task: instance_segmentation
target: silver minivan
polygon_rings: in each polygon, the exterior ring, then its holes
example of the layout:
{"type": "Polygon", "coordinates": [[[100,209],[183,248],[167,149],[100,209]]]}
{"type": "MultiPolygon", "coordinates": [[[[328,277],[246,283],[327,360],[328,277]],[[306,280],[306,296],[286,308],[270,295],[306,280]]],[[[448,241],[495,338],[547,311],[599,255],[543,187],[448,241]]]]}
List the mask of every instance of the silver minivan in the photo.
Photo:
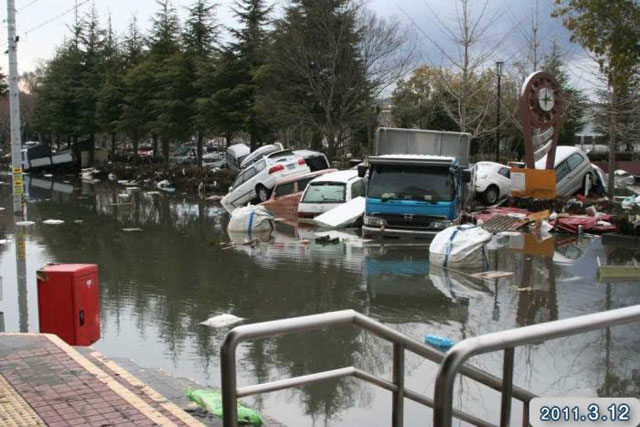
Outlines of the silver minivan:
{"type": "MultiPolygon", "coordinates": [[[[556,196],[561,197],[570,196],[579,191],[585,192],[585,189],[589,188],[596,183],[595,173],[591,163],[586,154],[581,148],[572,146],[558,146],[556,150],[555,162],[556,180],[556,196]]],[[[547,156],[545,156],[536,162],[536,169],[546,169],[547,156]]]]}

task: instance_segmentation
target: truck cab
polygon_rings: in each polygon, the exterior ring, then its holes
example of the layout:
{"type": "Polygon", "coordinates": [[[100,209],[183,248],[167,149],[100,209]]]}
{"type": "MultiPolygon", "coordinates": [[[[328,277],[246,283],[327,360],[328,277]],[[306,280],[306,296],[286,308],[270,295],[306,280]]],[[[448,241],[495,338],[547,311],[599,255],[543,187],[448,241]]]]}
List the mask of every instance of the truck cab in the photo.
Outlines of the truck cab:
{"type": "Polygon", "coordinates": [[[368,237],[407,237],[430,238],[442,230],[461,221],[465,206],[466,192],[466,183],[470,181],[470,173],[466,168],[468,164],[468,150],[470,137],[466,134],[403,129],[383,129],[378,134],[376,140],[376,153],[385,153],[369,157],[366,172],[362,167],[359,172],[367,177],[367,190],[363,234],[368,237]]]}

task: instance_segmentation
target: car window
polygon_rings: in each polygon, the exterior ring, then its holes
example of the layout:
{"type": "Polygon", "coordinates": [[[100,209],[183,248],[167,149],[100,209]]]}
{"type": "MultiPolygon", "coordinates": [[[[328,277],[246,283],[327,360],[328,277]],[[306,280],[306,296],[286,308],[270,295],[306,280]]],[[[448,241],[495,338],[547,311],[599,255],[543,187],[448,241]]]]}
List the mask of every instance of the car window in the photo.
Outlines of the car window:
{"type": "Polygon", "coordinates": [[[319,182],[317,183],[311,183],[304,196],[302,202],[309,203],[343,203],[345,200],[346,185],[342,183],[319,182]]]}
{"type": "Polygon", "coordinates": [[[265,169],[265,162],[264,160],[260,160],[262,161],[256,163],[254,167],[256,171],[256,173],[260,173],[261,171],[265,169]]]}
{"type": "Polygon", "coordinates": [[[256,175],[256,171],[255,167],[250,167],[252,168],[247,169],[245,175],[245,182],[249,180],[255,176],[256,175]]]}
{"type": "Polygon", "coordinates": [[[235,188],[242,184],[242,183],[246,181],[247,178],[246,178],[248,170],[246,170],[239,174],[235,181],[234,180],[233,187],[235,188]]]}
{"type": "Polygon", "coordinates": [[[584,159],[580,154],[576,153],[572,155],[567,159],[568,165],[570,170],[575,170],[584,160],[584,159]]]}
{"type": "Polygon", "coordinates": [[[351,197],[352,199],[358,197],[364,197],[365,195],[365,191],[364,180],[360,179],[354,181],[351,188],[351,197]]]}
{"type": "Polygon", "coordinates": [[[510,172],[511,172],[510,168],[504,167],[503,167],[497,172],[501,175],[505,176],[506,178],[510,178],[510,172]]]}
{"type": "Polygon", "coordinates": [[[568,175],[569,171],[569,168],[567,164],[567,161],[565,161],[561,163],[556,167],[556,183],[560,182],[564,177],[568,175]]]}
{"type": "Polygon", "coordinates": [[[315,177],[311,177],[309,178],[305,178],[298,181],[297,180],[298,187],[298,191],[300,191],[300,192],[304,191],[309,184],[309,182],[315,177]]]}
{"type": "Polygon", "coordinates": [[[275,197],[279,197],[291,194],[293,193],[295,188],[294,183],[295,182],[290,182],[292,183],[288,183],[277,186],[275,192],[275,197]]]}

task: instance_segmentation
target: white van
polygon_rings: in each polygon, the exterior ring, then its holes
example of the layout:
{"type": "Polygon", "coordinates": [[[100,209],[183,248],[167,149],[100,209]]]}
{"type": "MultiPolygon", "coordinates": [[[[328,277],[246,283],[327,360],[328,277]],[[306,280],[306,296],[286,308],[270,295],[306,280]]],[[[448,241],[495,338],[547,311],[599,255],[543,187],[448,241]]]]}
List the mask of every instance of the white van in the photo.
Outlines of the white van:
{"type": "Polygon", "coordinates": [[[365,185],[363,178],[359,177],[357,170],[351,169],[326,174],[312,180],[307,187],[298,206],[298,218],[303,219],[311,219],[359,196],[366,196],[365,185]]]}
{"type": "MultiPolygon", "coordinates": [[[[586,154],[581,148],[573,146],[558,146],[556,150],[555,162],[556,180],[556,196],[561,197],[570,196],[579,191],[585,192],[585,188],[594,186],[596,182],[596,174],[589,159],[586,154]]],[[[536,169],[546,169],[547,156],[546,155],[535,163],[536,169]]]]}
{"type": "Polygon", "coordinates": [[[283,178],[292,177],[309,173],[310,171],[304,159],[294,154],[289,150],[274,153],[264,157],[241,171],[230,188],[228,194],[220,201],[228,212],[232,212],[236,208],[245,205],[256,199],[263,202],[269,199],[271,192],[277,181],[283,178]]]}
{"type": "Polygon", "coordinates": [[[227,166],[229,170],[235,173],[239,173],[241,169],[241,165],[244,160],[250,153],[250,148],[244,144],[240,143],[229,146],[226,152],[226,160],[227,166]]]}

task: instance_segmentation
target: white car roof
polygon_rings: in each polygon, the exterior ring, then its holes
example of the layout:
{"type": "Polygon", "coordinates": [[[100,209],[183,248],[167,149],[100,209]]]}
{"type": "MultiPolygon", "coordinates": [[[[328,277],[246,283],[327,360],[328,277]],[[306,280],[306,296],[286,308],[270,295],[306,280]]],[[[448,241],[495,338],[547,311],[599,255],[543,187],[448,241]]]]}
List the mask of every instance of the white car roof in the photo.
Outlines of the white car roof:
{"type": "MultiPolygon", "coordinates": [[[[575,153],[582,153],[585,158],[587,156],[582,149],[578,147],[572,146],[557,146],[556,151],[555,162],[554,167],[558,166],[561,162],[565,160],[570,156],[575,153]]],[[[535,165],[536,169],[542,169],[546,168],[547,155],[536,162],[535,165]]]]}
{"type": "Polygon", "coordinates": [[[248,154],[250,153],[250,149],[247,145],[240,143],[229,146],[227,149],[227,152],[232,153],[237,156],[242,155],[248,154]]]}
{"type": "Polygon", "coordinates": [[[357,170],[350,169],[350,170],[339,171],[326,174],[320,176],[312,180],[311,183],[324,182],[337,182],[346,183],[352,179],[359,176],[357,170]]]}

